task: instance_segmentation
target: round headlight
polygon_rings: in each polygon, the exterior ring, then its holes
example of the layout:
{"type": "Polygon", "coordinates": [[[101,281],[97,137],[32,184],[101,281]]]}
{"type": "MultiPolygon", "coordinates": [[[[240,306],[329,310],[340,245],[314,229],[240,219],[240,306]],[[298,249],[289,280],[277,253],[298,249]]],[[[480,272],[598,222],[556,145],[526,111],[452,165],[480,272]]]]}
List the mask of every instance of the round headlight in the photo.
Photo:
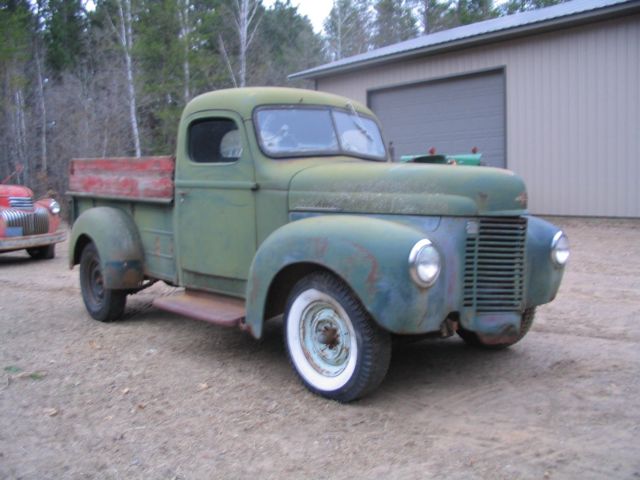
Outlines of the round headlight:
{"type": "Polygon", "coordinates": [[[51,200],[49,207],[50,212],[55,215],[59,214],[61,210],[61,208],[58,202],[54,200],[51,200]]]}
{"type": "Polygon", "coordinates": [[[439,274],[441,266],[440,263],[440,255],[429,239],[422,239],[415,244],[410,253],[409,258],[410,274],[414,281],[420,286],[426,288],[432,286],[435,282],[439,274]]]}
{"type": "Polygon", "coordinates": [[[558,231],[554,236],[551,245],[551,256],[552,260],[556,265],[560,266],[564,266],[569,258],[570,254],[569,244],[567,236],[562,231],[558,231]]]}

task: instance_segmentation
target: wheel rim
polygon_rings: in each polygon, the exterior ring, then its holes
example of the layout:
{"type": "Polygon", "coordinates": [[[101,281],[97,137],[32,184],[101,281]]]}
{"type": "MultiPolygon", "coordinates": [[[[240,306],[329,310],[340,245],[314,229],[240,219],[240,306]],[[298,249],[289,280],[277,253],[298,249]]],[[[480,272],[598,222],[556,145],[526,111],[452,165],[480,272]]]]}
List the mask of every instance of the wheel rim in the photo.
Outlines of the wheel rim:
{"type": "Polygon", "coordinates": [[[310,289],[301,293],[292,303],[287,320],[287,340],[291,357],[295,367],[302,377],[317,390],[331,391],[341,388],[352,378],[357,359],[357,343],[352,323],[344,308],[331,297],[315,289],[310,289]]]}
{"type": "Polygon", "coordinates": [[[311,365],[317,372],[333,378],[343,372],[347,365],[349,357],[350,342],[350,334],[346,322],[335,309],[332,305],[319,301],[312,303],[304,310],[300,324],[300,337],[304,353],[311,365]]]}
{"type": "Polygon", "coordinates": [[[89,266],[88,271],[88,275],[89,285],[88,292],[90,296],[92,301],[96,304],[101,304],[104,298],[105,291],[103,278],[100,267],[99,263],[94,257],[89,266]]]}

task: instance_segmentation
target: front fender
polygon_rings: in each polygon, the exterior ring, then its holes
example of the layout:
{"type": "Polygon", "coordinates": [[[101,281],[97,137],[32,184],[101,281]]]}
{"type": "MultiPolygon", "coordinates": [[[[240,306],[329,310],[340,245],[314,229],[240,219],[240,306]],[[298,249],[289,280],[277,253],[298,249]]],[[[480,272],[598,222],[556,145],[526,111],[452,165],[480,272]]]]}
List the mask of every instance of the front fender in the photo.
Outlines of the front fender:
{"type": "Polygon", "coordinates": [[[144,253],[136,224],[131,216],[125,211],[110,207],[96,207],[83,212],[74,223],[69,244],[69,264],[70,268],[79,263],[82,250],[88,242],[92,242],[96,245],[100,258],[105,288],[116,289],[133,289],[140,286],[144,278],[144,253]]]}
{"type": "Polygon", "coordinates": [[[528,220],[527,256],[528,288],[526,294],[526,307],[528,308],[547,303],[552,301],[558,292],[565,268],[555,265],[551,259],[551,245],[553,237],[560,229],[556,226],[542,219],[531,216],[528,220]]]}
{"type": "Polygon", "coordinates": [[[411,226],[380,218],[345,215],[327,215],[307,218],[290,223],[273,232],[261,245],[251,265],[246,298],[247,306],[246,323],[253,335],[260,338],[270,288],[278,273],[289,266],[300,264],[312,264],[332,272],[346,282],[376,322],[384,329],[398,333],[420,330],[418,323],[424,321],[428,306],[428,291],[420,288],[411,280],[408,265],[408,256],[414,244],[426,236],[421,230],[411,226]]]}

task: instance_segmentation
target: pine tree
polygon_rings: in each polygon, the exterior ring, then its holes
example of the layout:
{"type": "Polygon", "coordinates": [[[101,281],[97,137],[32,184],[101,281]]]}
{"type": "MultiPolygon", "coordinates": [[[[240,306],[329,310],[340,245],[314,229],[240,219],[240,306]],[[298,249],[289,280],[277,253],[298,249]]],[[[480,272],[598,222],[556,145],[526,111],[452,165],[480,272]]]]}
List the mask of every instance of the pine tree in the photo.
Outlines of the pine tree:
{"type": "Polygon", "coordinates": [[[255,49],[249,57],[252,67],[252,76],[255,84],[264,85],[287,85],[287,74],[306,69],[326,61],[323,51],[322,37],[314,33],[313,28],[309,20],[299,14],[296,7],[292,6],[290,0],[279,0],[263,13],[255,49]]]}
{"type": "Polygon", "coordinates": [[[413,38],[418,35],[417,23],[412,11],[410,4],[404,0],[377,0],[375,6],[376,16],[374,26],[375,30],[373,43],[376,48],[399,42],[413,38]]]}
{"type": "Polygon", "coordinates": [[[568,0],[509,0],[501,5],[499,8],[501,15],[507,15],[519,12],[527,11],[550,6],[562,3],[568,0]]]}
{"type": "Polygon", "coordinates": [[[86,18],[81,0],[48,0],[43,3],[41,12],[45,17],[45,43],[47,54],[46,58],[47,64],[54,73],[59,74],[66,70],[72,70],[86,53],[85,46],[86,18]]]}
{"type": "Polygon", "coordinates": [[[29,149],[29,138],[27,134],[28,112],[27,98],[29,86],[29,62],[32,52],[32,39],[36,23],[33,18],[29,2],[25,0],[0,1],[0,127],[0,141],[4,148],[0,148],[1,179],[17,171],[22,171],[13,179],[19,182],[29,183],[31,174],[31,157],[29,149]]]}
{"type": "Polygon", "coordinates": [[[493,18],[499,16],[499,11],[493,7],[493,0],[457,0],[456,12],[457,22],[460,25],[465,25],[493,18]]]}
{"type": "Polygon", "coordinates": [[[452,0],[418,0],[416,4],[419,15],[422,33],[428,34],[447,29],[453,27],[451,20],[450,9],[452,4],[452,0]]]}
{"type": "Polygon", "coordinates": [[[369,10],[370,4],[368,0],[334,0],[333,6],[324,24],[328,53],[332,60],[336,60],[365,52],[370,48],[372,23],[371,15],[369,10]]]}

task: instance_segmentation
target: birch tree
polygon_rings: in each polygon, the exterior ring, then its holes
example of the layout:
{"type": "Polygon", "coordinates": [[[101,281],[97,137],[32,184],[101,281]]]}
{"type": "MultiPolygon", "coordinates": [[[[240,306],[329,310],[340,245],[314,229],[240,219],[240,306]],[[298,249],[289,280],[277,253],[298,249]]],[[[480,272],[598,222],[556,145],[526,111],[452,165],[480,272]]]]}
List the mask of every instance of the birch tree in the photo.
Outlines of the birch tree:
{"type": "Polygon", "coordinates": [[[192,27],[190,19],[190,11],[191,7],[190,0],[177,0],[178,4],[178,16],[180,27],[179,39],[182,43],[183,55],[182,67],[184,80],[183,98],[185,105],[191,98],[191,93],[190,89],[191,77],[190,59],[191,43],[192,27]]]}
{"type": "Polygon", "coordinates": [[[131,0],[115,0],[118,18],[116,25],[108,15],[109,20],[122,52],[124,63],[127,93],[129,108],[129,120],[134,148],[136,158],[141,156],[140,138],[137,111],[137,100],[134,80],[133,61],[132,59],[133,55],[134,42],[132,24],[132,7],[131,0]]]}
{"type": "Polygon", "coordinates": [[[238,45],[237,63],[239,64],[236,72],[233,67],[227,46],[224,41],[223,34],[218,34],[218,44],[231,78],[235,86],[240,87],[246,86],[247,82],[247,57],[249,48],[254,39],[260,23],[260,19],[258,15],[262,7],[261,0],[233,0],[230,12],[237,39],[238,45]]]}
{"type": "Polygon", "coordinates": [[[38,38],[36,38],[35,52],[34,59],[36,67],[37,85],[36,94],[40,117],[40,167],[46,178],[48,170],[47,143],[47,112],[45,94],[45,82],[43,64],[43,58],[42,47],[38,38]]]}
{"type": "Polygon", "coordinates": [[[365,52],[370,48],[372,21],[369,9],[370,5],[368,0],[334,0],[333,7],[324,23],[324,27],[327,37],[329,55],[335,60],[365,52]]]}

